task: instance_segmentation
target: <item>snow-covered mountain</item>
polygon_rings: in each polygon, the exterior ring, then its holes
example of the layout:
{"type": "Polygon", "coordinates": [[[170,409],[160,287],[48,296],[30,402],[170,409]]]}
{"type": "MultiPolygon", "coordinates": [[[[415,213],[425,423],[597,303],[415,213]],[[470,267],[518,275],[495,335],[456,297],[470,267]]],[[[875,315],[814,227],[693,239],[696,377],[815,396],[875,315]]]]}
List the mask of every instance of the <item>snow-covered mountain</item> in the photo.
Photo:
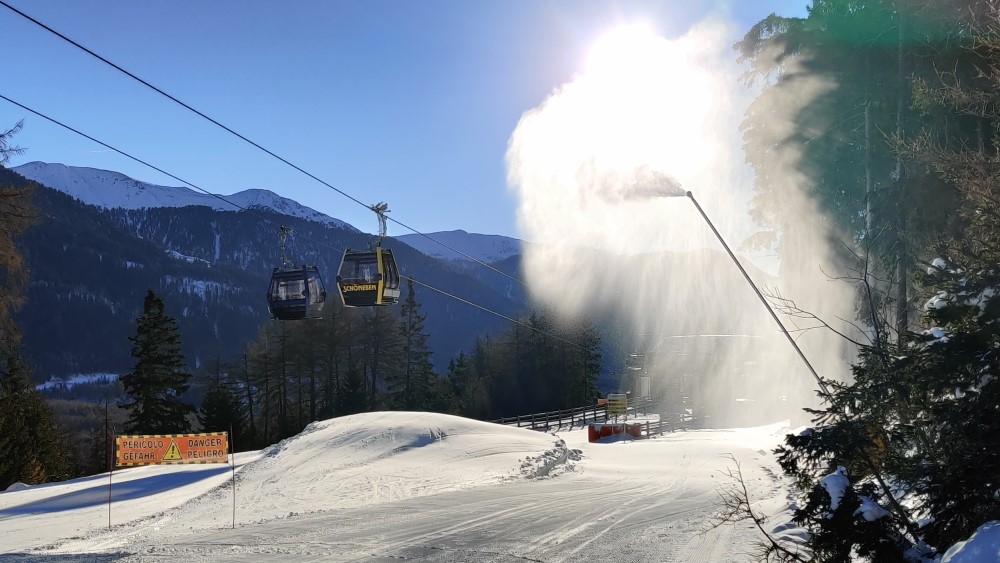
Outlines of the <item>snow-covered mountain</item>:
{"type": "Polygon", "coordinates": [[[432,257],[450,261],[470,261],[467,257],[461,255],[433,241],[437,241],[486,263],[493,263],[522,253],[524,243],[520,240],[504,236],[469,233],[463,230],[448,231],[429,233],[425,236],[418,234],[410,234],[394,237],[424,254],[432,257]]]}
{"type": "MultiPolygon", "coordinates": [[[[35,161],[11,169],[24,177],[67,194],[85,203],[108,209],[120,208],[133,209],[168,207],[203,206],[222,211],[234,211],[233,206],[214,196],[197,192],[185,187],[168,187],[141,182],[118,172],[35,161]]],[[[221,197],[245,208],[255,207],[269,209],[287,215],[357,232],[356,228],[340,220],[336,219],[267,190],[259,189],[250,189],[221,197]]]]}

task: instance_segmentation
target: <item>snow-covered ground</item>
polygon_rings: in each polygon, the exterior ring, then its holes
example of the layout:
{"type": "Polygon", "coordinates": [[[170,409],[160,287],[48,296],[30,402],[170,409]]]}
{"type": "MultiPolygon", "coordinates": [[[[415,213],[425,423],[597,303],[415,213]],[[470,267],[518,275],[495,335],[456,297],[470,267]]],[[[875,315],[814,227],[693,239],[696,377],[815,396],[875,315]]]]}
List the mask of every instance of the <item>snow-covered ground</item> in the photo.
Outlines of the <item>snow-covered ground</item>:
{"type": "Polygon", "coordinates": [[[647,440],[588,444],[586,429],[575,428],[549,434],[431,413],[377,412],[315,422],[302,433],[265,450],[236,455],[235,530],[233,526],[232,469],[227,465],[151,466],[0,493],[0,560],[106,561],[115,560],[245,561],[250,560],[321,561],[395,560],[454,561],[654,561],[701,562],[738,560],[753,549],[754,531],[746,526],[709,529],[709,519],[717,508],[717,489],[732,484],[721,473],[734,467],[732,457],[739,461],[751,496],[764,511],[779,512],[787,508],[786,493],[769,450],[781,440],[784,425],[747,429],[678,432],[647,440]],[[113,499],[108,528],[109,480],[113,499]]]}

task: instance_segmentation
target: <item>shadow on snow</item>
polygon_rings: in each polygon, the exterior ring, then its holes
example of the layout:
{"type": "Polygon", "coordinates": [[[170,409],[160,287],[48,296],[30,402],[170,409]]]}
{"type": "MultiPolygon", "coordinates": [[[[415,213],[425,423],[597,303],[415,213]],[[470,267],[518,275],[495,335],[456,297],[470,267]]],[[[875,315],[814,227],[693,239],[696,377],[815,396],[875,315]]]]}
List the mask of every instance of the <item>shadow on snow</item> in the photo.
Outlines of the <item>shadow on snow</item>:
{"type": "MultiPolygon", "coordinates": [[[[231,467],[224,466],[216,468],[154,475],[112,484],[112,502],[138,499],[162,493],[231,471],[231,467]]],[[[108,483],[104,482],[81,490],[73,491],[36,501],[14,506],[0,510],[0,520],[20,516],[66,511],[108,504],[108,483]]]]}

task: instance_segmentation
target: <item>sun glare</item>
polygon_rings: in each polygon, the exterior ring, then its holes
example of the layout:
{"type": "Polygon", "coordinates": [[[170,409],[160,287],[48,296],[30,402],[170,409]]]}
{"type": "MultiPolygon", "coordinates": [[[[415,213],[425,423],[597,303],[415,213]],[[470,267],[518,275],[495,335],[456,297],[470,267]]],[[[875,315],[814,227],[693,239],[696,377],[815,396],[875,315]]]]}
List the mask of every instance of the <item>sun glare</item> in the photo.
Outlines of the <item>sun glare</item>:
{"type": "Polygon", "coordinates": [[[649,63],[655,49],[655,44],[659,38],[653,34],[649,27],[643,24],[636,24],[618,28],[609,32],[597,40],[590,51],[587,61],[587,68],[588,72],[600,74],[617,74],[628,75],[639,71],[649,63]]]}
{"type": "Polygon", "coordinates": [[[705,127],[711,115],[713,90],[712,81],[705,70],[698,65],[698,51],[682,40],[671,41],[657,35],[647,26],[639,24],[618,28],[598,39],[589,53],[585,74],[580,77],[581,97],[578,101],[588,106],[591,140],[599,146],[595,153],[603,156],[614,167],[669,166],[674,174],[683,175],[705,165],[710,155],[697,140],[706,138],[705,127]]]}

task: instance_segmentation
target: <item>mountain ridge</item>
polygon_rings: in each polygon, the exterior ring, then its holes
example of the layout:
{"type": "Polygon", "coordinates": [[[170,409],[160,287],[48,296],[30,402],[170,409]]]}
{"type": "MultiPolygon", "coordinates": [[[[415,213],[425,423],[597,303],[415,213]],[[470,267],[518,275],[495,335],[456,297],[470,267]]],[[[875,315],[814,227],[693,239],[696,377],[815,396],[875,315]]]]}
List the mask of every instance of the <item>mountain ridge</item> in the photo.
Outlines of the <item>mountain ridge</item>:
{"type": "Polygon", "coordinates": [[[329,216],[269,190],[258,188],[246,189],[233,194],[216,196],[198,192],[186,187],[163,186],[140,181],[118,172],[94,168],[71,166],[63,164],[32,161],[10,169],[30,180],[67,194],[84,203],[107,209],[136,209],[162,207],[204,206],[220,211],[236,211],[233,204],[245,208],[269,209],[279,213],[349,230],[361,231],[341,220],[329,216]]]}

